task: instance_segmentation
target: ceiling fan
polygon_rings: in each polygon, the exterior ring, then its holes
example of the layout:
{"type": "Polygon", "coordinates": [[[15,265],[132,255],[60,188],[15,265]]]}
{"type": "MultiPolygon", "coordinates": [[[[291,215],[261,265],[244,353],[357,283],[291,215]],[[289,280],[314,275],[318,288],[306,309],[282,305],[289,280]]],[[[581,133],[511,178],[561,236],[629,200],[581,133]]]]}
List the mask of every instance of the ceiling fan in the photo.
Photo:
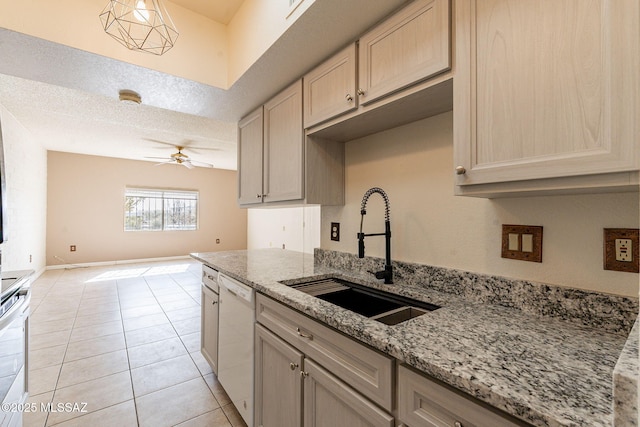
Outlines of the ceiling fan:
{"type": "Polygon", "coordinates": [[[189,156],[181,152],[187,147],[179,146],[174,146],[177,152],[172,154],[168,157],[144,157],[148,159],[165,160],[157,164],[154,166],[158,166],[166,164],[175,164],[182,165],[192,170],[196,166],[208,167],[212,168],[214,166],[209,163],[196,161],[192,160],[189,156]]]}

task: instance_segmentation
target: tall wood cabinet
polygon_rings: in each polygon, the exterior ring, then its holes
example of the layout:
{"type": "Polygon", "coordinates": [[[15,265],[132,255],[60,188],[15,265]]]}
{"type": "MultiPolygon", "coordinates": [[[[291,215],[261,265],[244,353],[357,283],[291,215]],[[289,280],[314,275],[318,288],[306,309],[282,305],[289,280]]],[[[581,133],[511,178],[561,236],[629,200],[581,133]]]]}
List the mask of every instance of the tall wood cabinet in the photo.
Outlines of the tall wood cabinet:
{"type": "Polygon", "coordinates": [[[627,190],[637,186],[640,166],[640,72],[640,6],[637,0],[461,0],[456,2],[456,70],[454,90],[454,148],[457,194],[493,196],[562,191],[593,191],[611,189],[627,190]]]}
{"type": "Polygon", "coordinates": [[[273,205],[308,204],[340,205],[344,203],[344,147],[342,143],[304,135],[302,116],[302,81],[299,80],[241,120],[238,125],[238,197],[239,205],[249,207],[267,204],[273,205]]]}
{"type": "Polygon", "coordinates": [[[304,140],[302,125],[302,82],[297,81],[272,99],[239,122],[238,139],[239,203],[244,205],[302,199],[304,188],[303,172],[304,140]]]}

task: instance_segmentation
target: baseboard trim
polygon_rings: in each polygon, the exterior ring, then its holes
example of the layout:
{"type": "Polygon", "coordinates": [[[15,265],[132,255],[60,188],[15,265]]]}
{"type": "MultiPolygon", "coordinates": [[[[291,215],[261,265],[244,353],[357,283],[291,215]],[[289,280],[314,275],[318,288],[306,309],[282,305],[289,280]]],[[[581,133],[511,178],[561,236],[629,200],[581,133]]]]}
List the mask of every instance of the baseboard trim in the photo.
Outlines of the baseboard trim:
{"type": "Polygon", "coordinates": [[[68,269],[93,267],[100,266],[104,266],[126,264],[130,264],[150,262],[159,262],[177,260],[184,259],[188,259],[191,257],[188,255],[183,255],[179,256],[162,257],[152,258],[135,259],[125,260],[120,260],[97,262],[80,263],[68,264],[62,264],[58,265],[46,266],[46,270],[68,269]]]}

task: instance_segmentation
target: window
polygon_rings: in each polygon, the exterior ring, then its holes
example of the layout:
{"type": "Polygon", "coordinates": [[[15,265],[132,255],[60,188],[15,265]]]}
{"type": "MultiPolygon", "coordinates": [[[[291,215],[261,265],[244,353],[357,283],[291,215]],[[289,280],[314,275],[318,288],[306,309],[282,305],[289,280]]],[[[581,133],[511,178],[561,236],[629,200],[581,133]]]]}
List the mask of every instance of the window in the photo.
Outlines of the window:
{"type": "Polygon", "coordinates": [[[159,231],[182,230],[197,230],[198,191],[190,191],[151,189],[125,188],[124,231],[159,231]]]}

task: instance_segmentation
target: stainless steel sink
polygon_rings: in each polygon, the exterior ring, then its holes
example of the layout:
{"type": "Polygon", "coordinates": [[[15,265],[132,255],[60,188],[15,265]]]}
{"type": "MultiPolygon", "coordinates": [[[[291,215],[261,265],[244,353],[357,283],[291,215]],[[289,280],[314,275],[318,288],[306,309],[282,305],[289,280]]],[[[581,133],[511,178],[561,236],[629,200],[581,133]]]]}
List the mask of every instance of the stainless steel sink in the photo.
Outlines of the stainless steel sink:
{"type": "Polygon", "coordinates": [[[313,296],[364,316],[388,325],[395,325],[437,309],[438,306],[378,290],[336,278],[328,278],[289,285],[292,287],[313,296]]]}

